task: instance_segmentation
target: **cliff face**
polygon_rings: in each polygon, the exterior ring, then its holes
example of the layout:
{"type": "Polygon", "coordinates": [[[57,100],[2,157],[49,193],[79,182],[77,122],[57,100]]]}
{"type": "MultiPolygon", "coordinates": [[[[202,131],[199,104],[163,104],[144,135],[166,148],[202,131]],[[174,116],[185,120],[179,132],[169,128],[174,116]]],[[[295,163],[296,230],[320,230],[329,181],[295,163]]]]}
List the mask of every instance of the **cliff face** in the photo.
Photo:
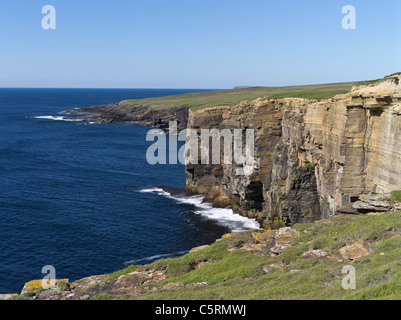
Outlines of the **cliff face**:
{"type": "MultiPolygon", "coordinates": [[[[200,134],[201,129],[218,130],[255,129],[255,165],[247,168],[247,175],[237,175],[238,164],[190,164],[186,166],[187,188],[190,193],[205,195],[205,200],[213,201],[216,206],[232,206],[235,212],[258,219],[265,227],[291,225],[297,222],[309,222],[328,217],[338,212],[355,212],[356,202],[362,194],[376,193],[383,194],[401,188],[401,142],[398,138],[401,130],[401,73],[367,85],[354,86],[351,92],[320,101],[296,98],[262,99],[241,103],[236,106],[219,106],[192,111],[187,106],[167,107],[134,105],[123,102],[102,106],[69,110],[69,114],[91,114],[90,120],[102,123],[117,122],[137,123],[167,130],[170,121],[177,121],[177,129],[191,128],[200,134]]],[[[366,211],[366,207],[363,202],[359,207],[366,211]]]]}
{"type": "Polygon", "coordinates": [[[309,222],[334,215],[337,211],[355,201],[364,193],[386,193],[401,188],[401,139],[397,139],[401,133],[401,97],[400,74],[369,85],[355,86],[350,93],[338,95],[333,98],[321,101],[292,98],[257,100],[242,103],[235,107],[225,106],[204,109],[189,112],[188,127],[195,130],[206,129],[247,129],[251,128],[255,130],[255,151],[256,163],[249,174],[242,176],[236,175],[237,165],[222,164],[218,165],[188,164],[186,168],[188,190],[193,193],[205,194],[207,200],[212,200],[217,205],[231,205],[235,211],[251,217],[255,217],[266,226],[270,225],[292,224],[296,222],[309,222]]]}

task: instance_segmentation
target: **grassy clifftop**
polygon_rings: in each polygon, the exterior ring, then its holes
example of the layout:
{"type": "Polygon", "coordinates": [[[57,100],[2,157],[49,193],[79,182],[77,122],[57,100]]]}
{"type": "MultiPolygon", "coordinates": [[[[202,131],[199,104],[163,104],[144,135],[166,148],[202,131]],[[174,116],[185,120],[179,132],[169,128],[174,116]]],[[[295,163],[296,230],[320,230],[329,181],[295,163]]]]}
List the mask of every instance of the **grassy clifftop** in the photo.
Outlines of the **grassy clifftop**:
{"type": "Polygon", "coordinates": [[[347,82],[343,83],[322,84],[314,85],[293,86],[279,87],[253,87],[225,90],[191,93],[186,94],[162,97],[142,99],[133,99],[123,101],[128,104],[142,105],[144,107],[153,105],[159,108],[166,108],[176,106],[189,106],[197,109],[211,106],[222,105],[235,105],[245,100],[253,100],[260,97],[265,98],[298,97],[303,98],[316,99],[318,100],[332,97],[337,94],[349,92],[354,85],[361,82],[347,82]]]}
{"type": "Polygon", "coordinates": [[[154,98],[138,99],[131,99],[123,101],[129,104],[138,105],[146,107],[149,106],[154,106],[161,109],[177,106],[184,106],[191,107],[195,110],[218,105],[235,105],[246,100],[253,100],[259,98],[282,98],[286,97],[303,98],[320,100],[330,98],[336,95],[349,92],[354,85],[360,85],[374,83],[391,77],[401,73],[394,73],[383,78],[374,80],[336,83],[307,85],[274,87],[264,87],[260,86],[252,87],[240,87],[234,89],[192,93],[154,98]]]}

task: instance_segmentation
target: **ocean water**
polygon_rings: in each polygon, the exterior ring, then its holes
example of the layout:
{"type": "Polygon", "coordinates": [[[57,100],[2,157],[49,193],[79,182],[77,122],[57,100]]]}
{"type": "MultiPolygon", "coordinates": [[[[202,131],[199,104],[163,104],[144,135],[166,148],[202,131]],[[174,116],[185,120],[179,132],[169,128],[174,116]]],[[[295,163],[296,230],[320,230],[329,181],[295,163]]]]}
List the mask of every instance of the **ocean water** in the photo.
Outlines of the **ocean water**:
{"type": "Polygon", "coordinates": [[[258,226],[256,222],[233,214],[231,210],[213,208],[200,196],[184,197],[159,185],[175,188],[185,187],[184,165],[151,165],[146,162],[146,150],[152,143],[145,140],[149,127],[131,124],[91,124],[78,121],[64,121],[62,111],[73,108],[111,103],[129,98],[144,98],[191,92],[196,90],[124,89],[0,89],[0,293],[19,293],[26,281],[43,278],[42,267],[48,265],[54,266],[57,278],[66,278],[72,281],[91,275],[109,273],[122,268],[129,264],[144,264],[162,258],[180,255],[197,246],[211,243],[226,232],[250,229],[258,226]]]}

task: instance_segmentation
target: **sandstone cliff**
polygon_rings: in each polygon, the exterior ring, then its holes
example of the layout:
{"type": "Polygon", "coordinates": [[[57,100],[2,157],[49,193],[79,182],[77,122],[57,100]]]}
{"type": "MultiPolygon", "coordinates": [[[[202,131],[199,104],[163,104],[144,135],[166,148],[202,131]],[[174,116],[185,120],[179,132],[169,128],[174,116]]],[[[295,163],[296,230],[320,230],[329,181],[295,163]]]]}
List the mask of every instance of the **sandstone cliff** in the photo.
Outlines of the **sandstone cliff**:
{"type": "Polygon", "coordinates": [[[371,210],[372,205],[358,204],[362,194],[383,194],[401,188],[401,142],[397,139],[401,129],[401,98],[400,73],[366,84],[354,85],[350,92],[320,101],[300,98],[259,99],[241,102],[237,105],[193,108],[186,105],[163,107],[156,105],[131,104],[126,101],[109,105],[69,110],[69,114],[91,114],[90,120],[102,123],[117,122],[137,123],[167,130],[170,121],[177,121],[179,131],[187,127],[200,133],[200,129],[254,129],[256,163],[245,176],[236,175],[237,166],[226,164],[216,165],[190,164],[186,166],[187,188],[190,193],[204,194],[207,201],[213,201],[216,206],[231,206],[236,212],[255,218],[266,227],[277,227],[302,222],[309,222],[328,217],[338,212],[352,213],[371,210]]]}
{"type": "Polygon", "coordinates": [[[358,200],[360,195],[370,193],[386,193],[401,188],[401,140],[397,139],[401,131],[401,98],[400,73],[368,85],[354,86],[349,93],[337,95],[333,98],[320,101],[295,98],[269,99],[259,99],[249,102],[244,102],[236,106],[221,106],[189,112],[188,127],[196,130],[216,128],[220,129],[255,128],[255,142],[256,164],[251,173],[244,176],[235,175],[236,165],[216,165],[188,164],[186,168],[187,178],[187,187],[190,192],[205,194],[207,200],[214,201],[215,205],[231,205],[236,211],[248,216],[255,217],[266,226],[309,222],[334,215],[336,211],[358,200]]]}

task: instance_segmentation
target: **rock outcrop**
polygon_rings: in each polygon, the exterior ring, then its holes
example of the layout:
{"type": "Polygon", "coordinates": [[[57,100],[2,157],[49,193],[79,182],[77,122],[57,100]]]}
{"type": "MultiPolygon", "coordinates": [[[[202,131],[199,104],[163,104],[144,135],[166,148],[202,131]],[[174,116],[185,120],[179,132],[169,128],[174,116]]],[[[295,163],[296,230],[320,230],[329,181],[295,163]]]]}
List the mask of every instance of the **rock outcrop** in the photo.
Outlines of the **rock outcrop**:
{"type": "Polygon", "coordinates": [[[189,110],[188,127],[200,133],[200,129],[244,129],[255,129],[255,164],[247,174],[238,176],[238,164],[187,164],[186,169],[188,190],[192,193],[205,194],[207,200],[214,201],[215,205],[230,205],[237,212],[250,217],[255,217],[267,227],[291,225],[297,222],[310,222],[334,215],[338,209],[360,200],[359,196],[363,194],[382,194],[401,188],[401,140],[397,138],[401,133],[401,74],[397,74],[368,85],[354,86],[351,92],[320,101],[297,98],[259,99],[249,102],[244,102],[236,106],[221,106],[193,111],[189,110]]]}
{"type": "Polygon", "coordinates": [[[108,105],[96,106],[74,109],[65,111],[65,114],[76,115],[82,115],[84,120],[93,121],[100,123],[135,123],[150,126],[164,130],[168,129],[169,121],[177,121],[177,130],[185,129],[187,125],[188,113],[189,107],[181,106],[165,108],[161,108],[156,106],[146,106],[131,104],[123,101],[119,103],[113,103],[108,105]]]}

